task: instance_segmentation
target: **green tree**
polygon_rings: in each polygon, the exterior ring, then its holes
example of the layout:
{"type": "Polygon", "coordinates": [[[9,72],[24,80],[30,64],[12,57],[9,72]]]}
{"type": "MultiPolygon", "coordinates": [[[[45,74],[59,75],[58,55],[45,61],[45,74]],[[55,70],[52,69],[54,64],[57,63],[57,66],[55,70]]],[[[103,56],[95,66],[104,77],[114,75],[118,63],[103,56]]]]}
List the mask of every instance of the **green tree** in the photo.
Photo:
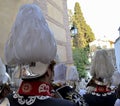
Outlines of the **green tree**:
{"type": "Polygon", "coordinates": [[[94,40],[95,40],[95,37],[93,32],[92,31],[92,30],[89,25],[86,24],[84,36],[86,40],[87,44],[88,44],[94,40]]]}
{"type": "Polygon", "coordinates": [[[74,37],[73,42],[73,46],[77,48],[84,48],[86,45],[86,41],[84,37],[84,34],[82,30],[83,30],[84,23],[84,19],[82,13],[80,9],[80,7],[78,3],[75,3],[74,11],[73,20],[73,25],[77,27],[78,31],[77,35],[74,37]]]}
{"type": "Polygon", "coordinates": [[[92,31],[92,30],[88,24],[86,24],[86,22],[83,16],[83,14],[81,10],[80,6],[78,2],[76,2],[75,5],[74,10],[74,14],[72,18],[73,22],[73,25],[77,27],[78,31],[77,35],[74,37],[73,42],[73,46],[79,48],[84,48],[89,45],[90,41],[91,42],[95,39],[94,34],[92,31]]]}
{"type": "Polygon", "coordinates": [[[86,69],[85,71],[86,67],[86,64],[89,64],[88,58],[87,51],[84,50],[86,49],[80,48],[74,48],[73,51],[73,53],[74,65],[77,66],[77,71],[79,72],[79,76],[82,77],[86,77],[86,69]]]}
{"type": "Polygon", "coordinates": [[[81,10],[80,5],[77,1],[75,4],[74,11],[74,13],[71,12],[73,11],[69,11],[69,19],[70,25],[77,27],[78,30],[78,34],[77,32],[76,36],[73,37],[73,55],[74,65],[76,66],[79,73],[80,77],[85,77],[86,75],[86,66],[89,64],[88,59],[88,55],[90,50],[89,49],[89,43],[93,41],[95,39],[94,34],[92,31],[92,30],[88,24],[86,22],[83,16],[83,14],[81,10]]]}

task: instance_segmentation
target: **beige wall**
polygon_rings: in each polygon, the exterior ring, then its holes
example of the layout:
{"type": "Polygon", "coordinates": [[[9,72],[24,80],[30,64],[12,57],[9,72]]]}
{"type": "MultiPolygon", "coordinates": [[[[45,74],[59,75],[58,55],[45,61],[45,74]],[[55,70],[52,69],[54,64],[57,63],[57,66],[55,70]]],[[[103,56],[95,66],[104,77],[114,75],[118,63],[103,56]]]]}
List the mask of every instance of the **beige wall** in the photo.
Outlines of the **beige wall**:
{"type": "Polygon", "coordinates": [[[53,32],[56,39],[57,40],[64,41],[62,42],[67,42],[67,40],[65,36],[66,32],[66,30],[60,27],[53,23],[49,21],[48,22],[48,23],[50,27],[53,32]]]}
{"type": "Polygon", "coordinates": [[[59,24],[60,22],[63,26],[63,21],[64,23],[63,18],[63,13],[57,9],[55,9],[57,8],[52,5],[53,4],[47,3],[48,12],[48,16],[49,16],[55,20],[56,21],[60,20],[59,21],[59,24]],[[54,17],[53,18],[53,16],[54,16],[54,17]]]}
{"type": "Polygon", "coordinates": [[[3,61],[4,59],[4,47],[5,43],[8,38],[11,28],[16,16],[17,12],[19,8],[22,4],[29,3],[33,2],[33,0],[0,0],[0,56],[2,59],[3,61]]]}
{"type": "Polygon", "coordinates": [[[67,9],[67,0],[46,0],[47,4],[46,17],[48,21],[48,22],[52,29],[55,35],[56,41],[57,39],[58,49],[58,55],[61,63],[62,62],[63,62],[67,64],[73,64],[72,52],[71,47],[71,39],[69,35],[70,35],[68,20],[67,9]]]}
{"type": "MultiPolygon", "coordinates": [[[[55,3],[55,7],[57,3],[57,5],[60,9],[64,11],[63,4],[64,6],[63,1],[64,0],[51,0],[55,3]]],[[[67,0],[65,0],[65,1],[66,1],[67,0]]]]}
{"type": "Polygon", "coordinates": [[[46,17],[48,23],[55,36],[57,43],[58,51],[58,55],[60,59],[60,62],[65,62],[63,63],[71,64],[73,63],[71,47],[70,41],[70,37],[69,35],[70,33],[68,25],[67,6],[67,1],[65,0],[3,0],[5,1],[0,0],[0,58],[1,56],[3,60],[4,58],[4,47],[5,43],[8,38],[10,31],[11,28],[17,13],[19,8],[22,4],[28,3],[32,3],[33,2],[39,5],[41,8],[45,17],[46,17]]]}

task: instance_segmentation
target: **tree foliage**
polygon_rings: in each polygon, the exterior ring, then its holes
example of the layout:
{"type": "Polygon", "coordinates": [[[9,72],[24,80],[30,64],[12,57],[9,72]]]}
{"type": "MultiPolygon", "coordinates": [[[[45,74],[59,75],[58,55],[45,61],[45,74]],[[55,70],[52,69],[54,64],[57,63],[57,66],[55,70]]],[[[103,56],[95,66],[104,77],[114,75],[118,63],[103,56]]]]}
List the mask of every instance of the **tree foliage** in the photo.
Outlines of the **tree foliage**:
{"type": "Polygon", "coordinates": [[[72,18],[73,24],[73,25],[77,27],[78,31],[77,35],[74,37],[73,42],[73,46],[77,48],[84,48],[91,42],[95,39],[94,34],[92,31],[92,30],[88,24],[86,22],[83,16],[83,14],[81,10],[80,6],[78,2],[76,2],[75,5],[74,10],[74,14],[72,18]]]}
{"type": "Polygon", "coordinates": [[[74,48],[73,51],[73,53],[74,65],[77,66],[77,69],[79,73],[80,78],[81,77],[86,77],[86,69],[85,71],[86,67],[86,64],[89,64],[88,58],[87,51],[84,51],[86,50],[81,48],[77,49],[79,48],[74,48]]]}
{"type": "Polygon", "coordinates": [[[89,43],[93,41],[95,39],[94,34],[92,31],[92,30],[88,24],[86,22],[83,16],[83,14],[81,10],[80,4],[77,2],[76,1],[74,9],[74,13],[71,13],[73,12],[69,10],[69,21],[71,25],[77,27],[78,31],[77,33],[73,38],[73,55],[74,65],[76,66],[79,73],[80,77],[85,77],[86,75],[86,65],[90,64],[89,63],[88,61],[89,47],[89,43]]]}

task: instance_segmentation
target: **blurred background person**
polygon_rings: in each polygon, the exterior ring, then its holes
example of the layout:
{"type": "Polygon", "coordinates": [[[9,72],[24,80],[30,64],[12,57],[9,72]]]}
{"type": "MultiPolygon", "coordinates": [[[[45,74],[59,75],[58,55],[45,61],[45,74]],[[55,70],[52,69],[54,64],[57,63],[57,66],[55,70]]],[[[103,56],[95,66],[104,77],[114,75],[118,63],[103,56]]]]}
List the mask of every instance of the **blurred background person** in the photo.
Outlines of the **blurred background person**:
{"type": "Polygon", "coordinates": [[[115,102],[114,106],[120,106],[120,84],[119,84],[116,90],[116,94],[117,100],[115,102]]]}
{"type": "Polygon", "coordinates": [[[89,105],[90,106],[114,106],[114,105],[116,98],[115,94],[115,90],[110,89],[112,76],[115,70],[114,66],[111,59],[108,54],[107,51],[102,49],[103,50],[100,50],[96,51],[94,56],[93,59],[90,71],[91,76],[92,76],[91,80],[88,82],[87,87],[87,92],[84,96],[84,97],[86,101],[89,105]]]}
{"type": "MultiPolygon", "coordinates": [[[[74,84],[75,82],[70,83],[68,82],[68,78],[66,77],[67,71],[67,66],[65,64],[61,63],[60,63],[56,65],[54,69],[54,80],[53,84],[55,92],[58,96],[57,97],[65,99],[73,102],[77,104],[77,106],[87,106],[87,104],[83,98],[79,93],[79,92],[76,91],[76,85],[74,84]]],[[[72,78],[71,81],[77,81],[75,80],[76,78],[76,72],[74,73],[74,71],[72,71],[73,73],[70,73],[71,76],[69,77],[72,78]]],[[[74,67],[71,68],[74,70],[74,67]]]]}
{"type": "Polygon", "coordinates": [[[79,92],[80,89],[79,88],[80,84],[79,86],[80,82],[79,84],[80,81],[79,78],[79,74],[77,70],[76,66],[70,66],[68,69],[67,78],[66,79],[68,84],[74,88],[75,90],[75,91],[79,92]]]}
{"type": "Polygon", "coordinates": [[[116,72],[115,70],[112,76],[112,80],[111,87],[114,89],[116,89],[120,83],[120,73],[117,69],[116,72]]]}
{"type": "Polygon", "coordinates": [[[5,66],[2,62],[1,57],[0,59],[0,106],[10,106],[10,105],[9,101],[7,97],[11,92],[10,88],[10,84],[11,80],[10,77],[6,71],[6,67],[5,66]]]}

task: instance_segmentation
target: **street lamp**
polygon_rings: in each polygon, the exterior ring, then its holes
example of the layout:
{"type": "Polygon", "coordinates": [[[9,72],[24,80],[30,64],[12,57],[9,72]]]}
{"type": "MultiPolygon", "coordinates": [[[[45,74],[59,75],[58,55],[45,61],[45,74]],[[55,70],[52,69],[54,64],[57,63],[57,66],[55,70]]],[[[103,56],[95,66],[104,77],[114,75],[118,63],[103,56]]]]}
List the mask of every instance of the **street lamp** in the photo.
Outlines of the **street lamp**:
{"type": "Polygon", "coordinates": [[[78,31],[77,27],[73,25],[70,30],[71,34],[71,37],[75,37],[76,34],[77,36],[78,31]]]}

